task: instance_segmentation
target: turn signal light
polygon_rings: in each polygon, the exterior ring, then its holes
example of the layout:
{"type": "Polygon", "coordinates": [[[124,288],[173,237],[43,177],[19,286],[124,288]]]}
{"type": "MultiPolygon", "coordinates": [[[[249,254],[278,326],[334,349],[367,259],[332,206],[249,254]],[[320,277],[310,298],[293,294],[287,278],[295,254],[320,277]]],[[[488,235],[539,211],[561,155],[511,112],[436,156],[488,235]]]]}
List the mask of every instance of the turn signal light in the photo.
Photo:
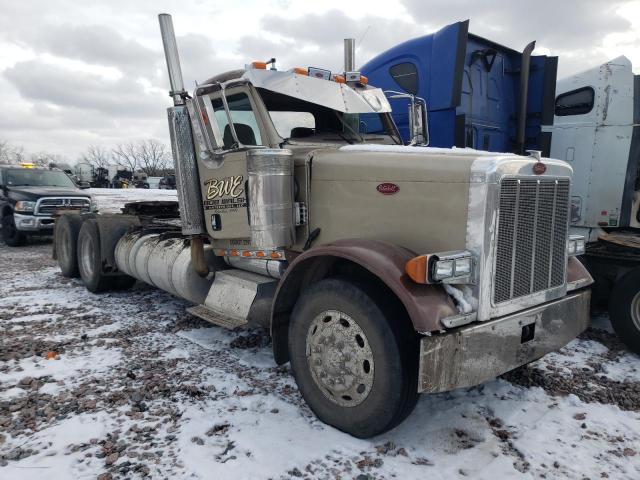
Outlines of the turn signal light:
{"type": "Polygon", "coordinates": [[[279,250],[266,251],[258,250],[244,250],[232,249],[228,250],[224,249],[216,249],[214,255],[224,257],[224,256],[237,257],[266,259],[281,260],[285,260],[286,258],[283,250],[279,250]]]}
{"type": "Polygon", "coordinates": [[[417,283],[426,283],[427,277],[428,255],[422,255],[415,257],[408,261],[405,266],[405,271],[412,280],[417,283]]]}
{"type": "Polygon", "coordinates": [[[300,67],[296,67],[294,68],[293,69],[293,73],[297,73],[296,74],[308,76],[308,70],[305,68],[300,67]]]}
{"type": "Polygon", "coordinates": [[[265,62],[255,61],[251,63],[251,67],[255,69],[265,69],[266,71],[267,63],[265,62]]]}

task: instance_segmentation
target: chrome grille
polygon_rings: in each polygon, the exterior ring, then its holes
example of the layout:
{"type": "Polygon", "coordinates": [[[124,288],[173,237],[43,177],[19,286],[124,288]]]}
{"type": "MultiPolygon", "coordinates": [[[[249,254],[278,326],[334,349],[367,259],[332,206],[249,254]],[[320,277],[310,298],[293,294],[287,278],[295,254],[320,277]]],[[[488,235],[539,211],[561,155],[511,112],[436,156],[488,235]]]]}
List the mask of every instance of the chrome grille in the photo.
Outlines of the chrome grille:
{"type": "Polygon", "coordinates": [[[63,198],[59,197],[55,197],[51,198],[42,198],[37,201],[35,215],[52,215],[61,210],[71,210],[90,211],[90,199],[85,197],[67,197],[63,198]]]}
{"type": "Polygon", "coordinates": [[[569,179],[541,178],[515,178],[510,177],[501,179],[500,188],[493,303],[497,304],[513,299],[561,286],[565,280],[569,190],[570,184],[569,179]]]}

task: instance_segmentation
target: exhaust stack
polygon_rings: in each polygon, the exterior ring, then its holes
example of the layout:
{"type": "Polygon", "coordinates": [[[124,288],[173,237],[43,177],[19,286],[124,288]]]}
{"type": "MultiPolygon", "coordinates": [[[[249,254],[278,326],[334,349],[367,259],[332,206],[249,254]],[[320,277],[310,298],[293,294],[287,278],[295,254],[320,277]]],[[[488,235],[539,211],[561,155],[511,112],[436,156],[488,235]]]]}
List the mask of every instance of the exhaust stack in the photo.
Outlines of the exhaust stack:
{"type": "Polygon", "coordinates": [[[517,120],[516,145],[516,153],[520,155],[524,155],[525,141],[526,118],[527,112],[527,103],[529,80],[531,57],[531,55],[535,47],[535,41],[528,44],[523,51],[522,55],[520,81],[520,94],[518,107],[517,120]]]}
{"type": "Polygon", "coordinates": [[[355,38],[348,38],[344,40],[344,71],[346,72],[355,71],[355,38]]]}
{"type": "Polygon", "coordinates": [[[184,87],[182,74],[177,46],[171,15],[167,14],[159,14],[158,18],[167,66],[171,89],[170,95],[173,99],[175,106],[184,105],[184,97],[186,94],[184,87]]]}
{"type": "Polygon", "coordinates": [[[167,109],[170,138],[176,176],[176,186],[179,206],[182,231],[183,235],[191,237],[191,248],[193,264],[199,275],[206,275],[208,269],[204,261],[203,240],[197,236],[207,234],[201,200],[201,189],[199,179],[196,154],[194,146],[190,117],[188,111],[189,102],[184,86],[172,20],[169,14],[159,14],[159,21],[171,87],[170,95],[173,99],[174,106],[167,109]]]}

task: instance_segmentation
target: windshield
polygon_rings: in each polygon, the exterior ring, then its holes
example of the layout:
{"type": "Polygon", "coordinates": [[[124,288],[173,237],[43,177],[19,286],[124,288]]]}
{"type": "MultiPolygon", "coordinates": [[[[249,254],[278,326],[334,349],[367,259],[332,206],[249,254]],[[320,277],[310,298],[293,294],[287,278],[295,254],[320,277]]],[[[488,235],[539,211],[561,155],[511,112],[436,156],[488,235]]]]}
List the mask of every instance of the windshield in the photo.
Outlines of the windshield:
{"type": "Polygon", "coordinates": [[[73,181],[69,178],[67,174],[61,171],[24,169],[5,170],[5,182],[7,186],[43,186],[66,187],[76,187],[73,181]]]}
{"type": "Polygon", "coordinates": [[[345,114],[323,106],[261,88],[257,88],[279,135],[286,139],[297,139],[317,135],[336,136],[350,143],[365,141],[363,134],[374,134],[391,136],[397,142],[394,126],[382,117],[389,114],[345,114]],[[374,128],[368,126],[369,121],[374,128]],[[362,121],[365,117],[368,122],[362,121]]]}

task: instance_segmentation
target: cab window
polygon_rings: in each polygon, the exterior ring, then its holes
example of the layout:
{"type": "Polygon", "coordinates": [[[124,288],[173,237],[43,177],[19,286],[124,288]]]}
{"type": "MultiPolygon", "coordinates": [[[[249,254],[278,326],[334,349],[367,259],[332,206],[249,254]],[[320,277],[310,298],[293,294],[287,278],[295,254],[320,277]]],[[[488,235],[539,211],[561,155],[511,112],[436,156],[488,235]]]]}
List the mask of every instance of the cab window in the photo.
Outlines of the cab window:
{"type": "Polygon", "coordinates": [[[419,79],[416,66],[410,62],[403,62],[390,67],[389,73],[396,83],[405,91],[416,96],[419,89],[419,79]]]}
{"type": "Polygon", "coordinates": [[[560,95],[556,98],[555,109],[555,114],[559,116],[566,116],[587,114],[591,111],[594,105],[594,99],[595,93],[593,87],[584,87],[560,95]]]}
{"type": "MultiPolygon", "coordinates": [[[[235,131],[240,143],[244,145],[253,146],[262,145],[262,140],[256,117],[252,109],[249,97],[246,93],[242,92],[229,95],[226,98],[235,131]]],[[[235,142],[221,98],[212,99],[212,104],[216,122],[222,135],[224,149],[228,150],[236,147],[235,142]]]]}

